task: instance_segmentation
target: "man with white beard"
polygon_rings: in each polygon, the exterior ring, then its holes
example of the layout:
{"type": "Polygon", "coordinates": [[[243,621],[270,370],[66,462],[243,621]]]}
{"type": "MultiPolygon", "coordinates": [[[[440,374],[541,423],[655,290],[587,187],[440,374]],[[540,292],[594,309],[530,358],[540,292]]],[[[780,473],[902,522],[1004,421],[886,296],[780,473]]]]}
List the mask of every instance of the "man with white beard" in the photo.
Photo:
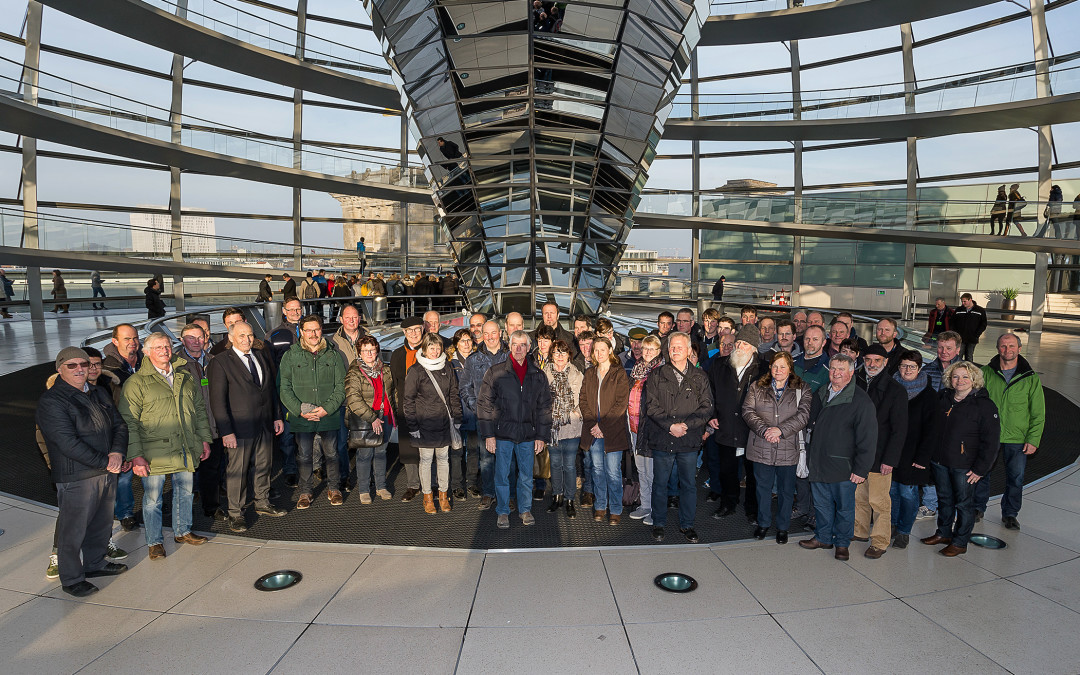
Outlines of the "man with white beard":
{"type": "Polygon", "coordinates": [[[735,346],[729,358],[715,362],[709,373],[714,405],[714,415],[707,425],[713,431],[706,444],[706,457],[710,473],[710,487],[713,492],[719,492],[720,505],[713,518],[724,518],[734,514],[739,502],[739,479],[738,462],[741,455],[746,465],[746,495],[744,501],[744,510],[749,521],[756,522],[757,511],[756,490],[752,467],[745,459],[745,447],[750,431],[742,416],[742,405],[751,383],[768,371],[759,355],[760,333],[754,324],[744,324],[735,337],[735,346]]]}
{"type": "Polygon", "coordinates": [[[869,346],[863,357],[865,370],[856,376],[857,384],[866,391],[875,407],[878,431],[875,457],[866,481],[858,485],[855,495],[855,513],[854,540],[872,542],[864,555],[871,559],[878,559],[884,554],[891,540],[891,518],[892,508],[890,494],[893,468],[898,464],[905,442],[908,425],[908,408],[906,391],[887,371],[889,354],[880,343],[869,346]],[[871,513],[873,517],[873,530],[871,530],[871,513]]]}

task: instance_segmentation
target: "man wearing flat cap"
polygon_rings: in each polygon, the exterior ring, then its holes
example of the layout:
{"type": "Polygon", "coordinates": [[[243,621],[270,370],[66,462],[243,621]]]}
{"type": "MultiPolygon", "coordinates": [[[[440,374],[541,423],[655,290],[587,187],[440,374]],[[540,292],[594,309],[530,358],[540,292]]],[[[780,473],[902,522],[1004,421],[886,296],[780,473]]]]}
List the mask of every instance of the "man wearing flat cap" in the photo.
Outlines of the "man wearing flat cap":
{"type": "Polygon", "coordinates": [[[890,494],[893,470],[898,464],[905,442],[908,425],[908,402],[905,388],[891,376],[888,370],[889,353],[881,343],[875,343],[868,347],[863,357],[864,370],[856,375],[857,385],[866,391],[875,407],[877,426],[876,453],[866,481],[857,485],[855,496],[855,510],[854,541],[870,541],[871,545],[864,553],[866,558],[877,559],[884,554],[891,541],[892,508],[890,494]],[[871,531],[871,514],[873,518],[873,528],[871,531]]]}
{"type": "MultiPolygon", "coordinates": [[[[420,458],[419,449],[415,444],[404,411],[404,387],[395,387],[395,399],[392,403],[394,410],[394,417],[398,424],[398,437],[399,459],[406,469],[407,488],[402,497],[402,501],[411,501],[421,490],[419,467],[420,458]]],[[[420,343],[424,333],[424,321],[417,317],[410,317],[403,320],[400,325],[405,337],[404,343],[391,354],[390,367],[395,382],[404,382],[408,369],[415,365],[420,343]]]]}
{"type": "Polygon", "coordinates": [[[750,522],[756,522],[757,511],[756,488],[752,466],[745,458],[745,449],[750,431],[742,416],[742,407],[750,385],[769,370],[759,355],[760,334],[756,325],[746,322],[736,334],[734,349],[729,358],[715,360],[709,370],[714,406],[714,415],[707,425],[712,431],[705,445],[710,478],[710,501],[719,500],[720,505],[713,518],[724,518],[735,514],[739,501],[740,484],[738,467],[740,459],[745,463],[746,487],[744,506],[745,515],[750,522]]]}
{"type": "Polygon", "coordinates": [[[125,458],[128,441],[128,428],[113,404],[112,397],[106,389],[88,383],[90,359],[86,352],[75,347],[66,347],[59,352],[55,364],[59,377],[38,401],[36,420],[43,436],[50,460],[52,477],[56,485],[59,510],[56,527],[58,565],[63,591],[77,597],[88,596],[99,589],[86,579],[119,574],[127,570],[126,565],[106,561],[105,557],[110,539],[118,473],[129,468],[125,458]]]}
{"type": "Polygon", "coordinates": [[[629,346],[630,348],[619,356],[628,376],[629,376],[635,366],[642,358],[642,342],[649,332],[639,326],[628,330],[629,346]]]}

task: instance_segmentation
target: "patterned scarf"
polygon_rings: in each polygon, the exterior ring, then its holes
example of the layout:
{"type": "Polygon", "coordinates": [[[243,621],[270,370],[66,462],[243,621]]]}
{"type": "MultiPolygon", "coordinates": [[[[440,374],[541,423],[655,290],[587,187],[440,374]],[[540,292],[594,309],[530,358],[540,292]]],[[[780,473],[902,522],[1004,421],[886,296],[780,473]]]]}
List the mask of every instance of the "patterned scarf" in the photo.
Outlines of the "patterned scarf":
{"type": "Polygon", "coordinates": [[[907,381],[901,377],[898,371],[892,378],[897,381],[905,388],[907,395],[909,401],[913,399],[926,388],[928,377],[927,372],[920,371],[915,380],[907,381]]]}
{"type": "Polygon", "coordinates": [[[552,379],[550,386],[552,397],[552,445],[557,442],[560,429],[568,424],[571,416],[578,408],[573,391],[569,383],[568,374],[572,366],[569,365],[561,372],[551,367],[552,379]]]}

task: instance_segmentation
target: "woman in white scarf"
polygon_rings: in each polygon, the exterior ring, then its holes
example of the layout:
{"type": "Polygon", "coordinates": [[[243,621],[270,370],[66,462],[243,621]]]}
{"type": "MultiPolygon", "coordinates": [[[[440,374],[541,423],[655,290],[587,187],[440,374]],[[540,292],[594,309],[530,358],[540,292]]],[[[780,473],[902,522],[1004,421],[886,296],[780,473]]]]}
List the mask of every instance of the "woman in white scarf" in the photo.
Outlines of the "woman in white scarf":
{"type": "Polygon", "coordinates": [[[447,491],[449,487],[449,449],[456,430],[463,418],[456,378],[443,351],[442,338],[436,333],[428,333],[421,339],[415,365],[407,370],[404,387],[403,413],[420,452],[420,475],[425,511],[429,514],[436,514],[431,482],[431,465],[434,458],[437,466],[439,509],[447,513],[451,508],[447,491]]]}

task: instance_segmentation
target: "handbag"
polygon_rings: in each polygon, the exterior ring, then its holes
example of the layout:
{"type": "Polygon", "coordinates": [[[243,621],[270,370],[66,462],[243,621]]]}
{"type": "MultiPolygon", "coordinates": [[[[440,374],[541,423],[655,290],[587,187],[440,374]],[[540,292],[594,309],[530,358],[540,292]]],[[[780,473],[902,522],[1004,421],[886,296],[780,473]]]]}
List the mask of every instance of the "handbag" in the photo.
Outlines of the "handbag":
{"type": "Polygon", "coordinates": [[[549,447],[545,445],[541,452],[534,455],[533,477],[547,480],[551,478],[551,472],[549,447]]]}
{"type": "Polygon", "coordinates": [[[427,374],[433,385],[437,394],[444,404],[448,417],[450,428],[450,435],[451,437],[450,448],[456,450],[463,448],[464,446],[463,440],[459,429],[455,424],[446,399],[441,390],[437,381],[429,370],[424,367],[424,372],[427,374]]]}
{"type": "MultiPolygon", "coordinates": [[[[796,471],[797,478],[807,478],[809,474],[806,446],[805,429],[797,431],[797,443],[799,450],[799,459],[796,471]]],[[[796,389],[796,397],[797,407],[801,402],[801,389],[796,389]]]]}
{"type": "Polygon", "coordinates": [[[346,413],[348,432],[348,448],[353,449],[375,447],[381,446],[385,441],[385,425],[382,432],[375,432],[371,423],[364,420],[360,417],[348,412],[346,413]]]}

